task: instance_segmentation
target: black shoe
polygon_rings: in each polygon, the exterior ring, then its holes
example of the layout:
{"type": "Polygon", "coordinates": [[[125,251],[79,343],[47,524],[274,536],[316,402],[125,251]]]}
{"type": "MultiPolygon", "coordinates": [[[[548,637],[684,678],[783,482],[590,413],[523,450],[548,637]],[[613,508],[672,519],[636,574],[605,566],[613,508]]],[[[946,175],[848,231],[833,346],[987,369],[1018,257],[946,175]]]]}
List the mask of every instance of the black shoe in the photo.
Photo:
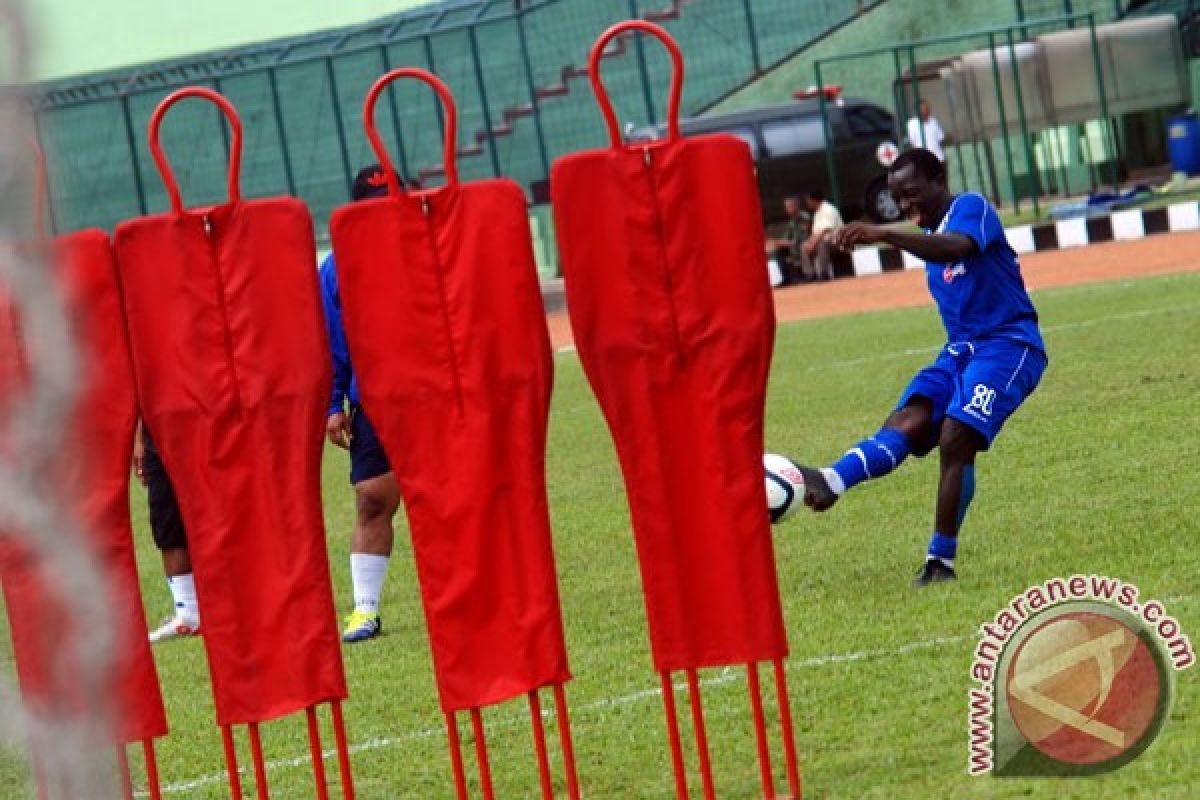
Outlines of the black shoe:
{"type": "Polygon", "coordinates": [[[796,465],[804,480],[804,503],[815,511],[819,512],[827,510],[837,502],[839,496],[830,488],[823,474],[818,469],[796,465]]]}
{"type": "Polygon", "coordinates": [[[918,575],[913,579],[912,584],[914,588],[923,588],[931,584],[956,580],[956,574],[952,567],[946,566],[939,558],[928,558],[924,563],[918,575]]]}

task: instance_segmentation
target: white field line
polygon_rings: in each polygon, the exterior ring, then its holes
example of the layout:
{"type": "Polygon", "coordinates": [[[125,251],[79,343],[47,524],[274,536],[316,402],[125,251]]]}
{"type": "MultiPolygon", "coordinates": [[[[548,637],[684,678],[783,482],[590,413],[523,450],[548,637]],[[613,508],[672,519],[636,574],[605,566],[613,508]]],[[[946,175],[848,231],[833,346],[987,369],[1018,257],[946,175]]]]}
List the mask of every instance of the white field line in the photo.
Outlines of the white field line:
{"type": "MultiPolygon", "coordinates": [[[[1043,334],[1082,329],[1105,323],[1138,319],[1170,313],[1200,310],[1200,304],[1187,304],[1183,305],[1116,313],[1067,323],[1040,327],[1043,334]]],[[[919,355],[931,355],[939,351],[940,346],[931,347],[911,348],[901,351],[896,351],[858,358],[818,363],[805,368],[805,372],[814,372],[834,368],[854,367],[873,362],[893,360],[919,355]]]]}
{"type": "MultiPolygon", "coordinates": [[[[875,649],[823,655],[785,662],[786,669],[790,671],[821,668],[828,666],[905,655],[974,639],[976,634],[937,637],[908,643],[892,649],[875,649]]],[[[374,737],[348,747],[350,754],[388,748],[407,742],[445,735],[445,728],[440,726],[388,736],[374,737]]],[[[570,709],[574,719],[592,712],[625,706],[661,697],[662,689],[655,687],[597,701],[570,709]]],[[[178,794],[208,785],[228,782],[228,774],[223,771],[180,782],[169,784],[162,787],[163,794],[178,794]]],[[[726,667],[718,673],[699,682],[702,687],[719,686],[743,681],[743,671],[739,668],[726,667]]],[[[306,754],[289,758],[267,761],[266,766],[268,771],[311,765],[311,756],[306,754]]],[[[489,724],[489,729],[511,729],[518,724],[516,719],[495,721],[489,724]]],[[[1190,599],[1190,594],[1164,598],[1161,602],[1169,608],[1190,599]]],[[[688,691],[686,681],[673,684],[676,694],[688,691]]],[[[322,754],[324,760],[336,759],[336,749],[326,749],[322,754]]],[[[544,717],[551,719],[555,715],[552,709],[542,711],[544,717]]],[[[239,768],[239,774],[250,774],[247,768],[239,768]]],[[[137,791],[139,797],[149,796],[147,791],[137,791]]]]}
{"type": "MultiPolygon", "coordinates": [[[[825,655],[785,662],[788,671],[818,668],[879,658],[899,656],[968,640],[971,636],[957,635],[912,642],[893,649],[865,650],[825,655]]],[[[406,732],[391,736],[376,736],[348,747],[351,754],[388,748],[407,742],[445,735],[446,728],[440,726],[406,732]]],[[[656,687],[595,701],[591,703],[570,708],[573,721],[592,712],[625,706],[662,697],[662,689],[656,687]]],[[[228,772],[222,771],[184,781],[163,785],[163,794],[178,794],[191,791],[207,785],[228,783],[228,772]]],[[[705,687],[718,686],[744,681],[743,669],[727,667],[714,675],[700,680],[700,685],[705,687]]],[[[268,761],[266,767],[269,772],[312,764],[310,754],[268,761]]],[[[512,728],[521,723],[516,718],[488,723],[490,730],[512,728]]],[[[336,759],[336,749],[325,749],[322,754],[325,760],[336,759]]],[[[688,691],[686,681],[674,684],[675,691],[679,693],[688,691]]],[[[542,712],[548,718],[553,718],[554,710],[548,709],[542,712]]],[[[136,796],[147,797],[149,792],[137,791],[136,796]]],[[[249,770],[243,766],[238,773],[249,775],[249,770]]]]}
{"type": "MultiPolygon", "coordinates": [[[[1073,322],[1040,327],[1043,333],[1051,333],[1085,328],[1104,323],[1136,319],[1170,313],[1197,310],[1200,304],[1190,304],[1116,313],[1073,322]]],[[[812,372],[833,368],[853,367],[869,363],[910,357],[915,355],[930,354],[938,351],[941,346],[928,346],[884,353],[852,359],[819,362],[808,367],[803,371],[812,372]]],[[[557,348],[556,353],[562,355],[578,353],[574,344],[557,348]]],[[[796,323],[784,323],[790,325],[796,323]]]]}
{"type": "MultiPolygon", "coordinates": [[[[865,650],[839,654],[830,654],[786,663],[789,670],[814,668],[887,656],[898,656],[966,640],[969,636],[949,636],[909,643],[893,650],[865,650]]],[[[1143,318],[1156,315],[1199,309],[1200,304],[1184,305],[1117,313],[1080,321],[1042,327],[1042,333],[1049,333],[1083,328],[1106,322],[1143,318]]],[[[405,742],[444,734],[445,728],[438,727],[419,730],[388,737],[375,737],[349,747],[351,753],[387,748],[405,742]]],[[[651,688],[613,698],[607,698],[571,710],[575,714],[622,706],[661,696],[661,689],[651,688]]],[[[854,366],[875,361],[903,358],[935,352],[937,348],[915,348],[863,358],[828,362],[809,367],[806,372],[829,368],[854,366]]],[[[223,771],[161,787],[164,794],[178,794],[208,785],[227,782],[227,773],[223,771]]],[[[310,755],[267,761],[267,770],[276,770],[301,766],[311,763],[310,755]]],[[[717,675],[700,681],[703,686],[721,685],[742,679],[739,671],[727,669],[717,675]]],[[[336,750],[323,750],[323,758],[327,760],[336,756],[336,750]]],[[[499,721],[492,728],[511,727],[514,723],[499,721]]],[[[675,691],[686,691],[686,684],[675,684],[675,691]]],[[[573,347],[559,349],[559,353],[575,351],[573,347]]],[[[1166,602],[1177,602],[1187,597],[1169,598],[1166,602]]],[[[139,797],[149,796],[147,791],[137,791],[139,797]]]]}
{"type": "MultiPolygon", "coordinates": [[[[786,669],[790,671],[821,668],[828,666],[905,655],[974,639],[977,634],[942,636],[908,643],[892,649],[875,649],[823,655],[785,662],[786,669]]],[[[440,726],[411,731],[391,736],[378,736],[350,746],[348,750],[352,754],[388,748],[407,742],[445,735],[445,728],[440,726]]],[[[661,697],[661,688],[648,688],[620,696],[602,699],[570,709],[575,719],[589,713],[633,704],[661,697]]],[[[228,773],[223,771],[163,786],[161,790],[165,794],[181,794],[207,785],[228,783],[228,773]]],[[[742,681],[742,670],[726,667],[714,676],[699,680],[701,686],[718,686],[742,681]]],[[[265,766],[269,772],[310,765],[311,755],[304,755],[268,761],[265,766]]],[[[1192,598],[1190,594],[1167,597],[1160,601],[1169,608],[1192,598]]],[[[514,728],[518,723],[513,719],[495,721],[488,726],[493,730],[514,728]]],[[[322,752],[323,760],[336,759],[335,749],[327,749],[322,752]]],[[[687,692],[687,683],[674,683],[675,693],[687,692]]],[[[554,712],[549,709],[543,711],[543,716],[552,719],[554,712]]],[[[148,791],[140,790],[134,793],[140,797],[148,797],[148,791]]],[[[239,768],[239,773],[249,775],[249,769],[239,768]]]]}

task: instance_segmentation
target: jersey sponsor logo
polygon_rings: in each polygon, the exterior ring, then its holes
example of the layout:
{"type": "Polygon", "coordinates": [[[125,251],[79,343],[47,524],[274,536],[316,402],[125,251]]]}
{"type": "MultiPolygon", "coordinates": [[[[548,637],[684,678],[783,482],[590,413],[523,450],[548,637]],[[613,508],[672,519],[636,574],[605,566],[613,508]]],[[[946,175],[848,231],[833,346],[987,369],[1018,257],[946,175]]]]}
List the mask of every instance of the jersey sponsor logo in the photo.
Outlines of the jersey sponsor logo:
{"type": "Polygon", "coordinates": [[[973,389],[971,398],[962,410],[975,416],[990,417],[992,414],[996,390],[983,384],[977,384],[973,389]]]}
{"type": "Polygon", "coordinates": [[[945,268],[943,272],[943,281],[948,284],[952,283],[955,278],[966,274],[966,268],[964,264],[960,263],[945,268]]]}

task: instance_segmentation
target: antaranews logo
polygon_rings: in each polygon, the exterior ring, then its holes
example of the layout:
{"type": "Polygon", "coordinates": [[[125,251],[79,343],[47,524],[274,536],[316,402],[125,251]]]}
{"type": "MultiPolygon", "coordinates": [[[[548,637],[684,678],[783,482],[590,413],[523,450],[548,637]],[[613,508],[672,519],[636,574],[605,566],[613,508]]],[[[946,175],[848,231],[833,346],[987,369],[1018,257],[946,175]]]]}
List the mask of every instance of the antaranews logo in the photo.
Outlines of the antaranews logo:
{"type": "Polygon", "coordinates": [[[1190,667],[1196,658],[1190,641],[1160,600],[1141,601],[1138,587],[1111,577],[1075,575],[1068,578],[1053,578],[1022,592],[980,629],[982,635],[974,654],[970,675],[976,684],[968,692],[968,772],[973,775],[1021,776],[1086,775],[1116,770],[1133,760],[1148,748],[1162,728],[1169,712],[1174,673],[1190,667]]]}

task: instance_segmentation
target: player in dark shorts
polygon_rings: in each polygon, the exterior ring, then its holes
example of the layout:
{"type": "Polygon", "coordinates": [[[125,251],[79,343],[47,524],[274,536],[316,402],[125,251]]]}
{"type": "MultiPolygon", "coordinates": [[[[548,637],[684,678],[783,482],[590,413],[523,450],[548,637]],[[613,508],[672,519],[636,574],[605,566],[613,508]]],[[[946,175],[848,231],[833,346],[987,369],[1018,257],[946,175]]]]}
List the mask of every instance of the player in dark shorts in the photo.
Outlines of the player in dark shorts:
{"type": "Polygon", "coordinates": [[[167,580],[174,602],[174,614],[148,635],[152,643],[199,634],[200,618],[185,528],[173,487],[160,457],[147,430],[139,424],[135,445],[133,464],[136,476],[147,490],[150,526],[154,542],[160,551],[167,580]]]}
{"type": "MultiPolygon", "coordinates": [[[[344,332],[334,256],[332,252],[319,267],[320,285],[334,370],[334,383],[325,432],[330,442],[349,451],[351,464],[350,479],[356,494],[356,517],[352,536],[350,561],[354,596],[354,608],[347,618],[342,636],[344,642],[359,642],[373,638],[381,633],[380,599],[394,540],[393,519],[401,499],[397,481],[373,427],[362,409],[344,332]]],[[[385,195],[387,191],[386,177],[381,167],[374,165],[361,169],[354,181],[352,195],[354,201],[385,195]]]]}
{"type": "Polygon", "coordinates": [[[880,241],[905,250],[924,260],[928,287],[943,320],[948,340],[934,362],[917,373],[878,432],[850,448],[843,457],[827,468],[797,467],[804,479],[804,502],[818,512],[830,508],[848,488],[894,471],[909,454],[923,456],[937,446],[940,457],[940,475],[936,499],[934,529],[922,567],[913,584],[918,587],[953,579],[958,535],[975,490],[974,467],[977,453],[988,450],[1004,424],[1037,386],[1048,362],[1036,312],[1025,287],[1016,257],[996,211],[983,196],[970,192],[954,195],[947,188],[945,166],[932,152],[918,148],[903,153],[889,168],[889,187],[905,215],[925,231],[913,232],[854,222],[835,233],[834,244],[843,249],[880,241]]]}

